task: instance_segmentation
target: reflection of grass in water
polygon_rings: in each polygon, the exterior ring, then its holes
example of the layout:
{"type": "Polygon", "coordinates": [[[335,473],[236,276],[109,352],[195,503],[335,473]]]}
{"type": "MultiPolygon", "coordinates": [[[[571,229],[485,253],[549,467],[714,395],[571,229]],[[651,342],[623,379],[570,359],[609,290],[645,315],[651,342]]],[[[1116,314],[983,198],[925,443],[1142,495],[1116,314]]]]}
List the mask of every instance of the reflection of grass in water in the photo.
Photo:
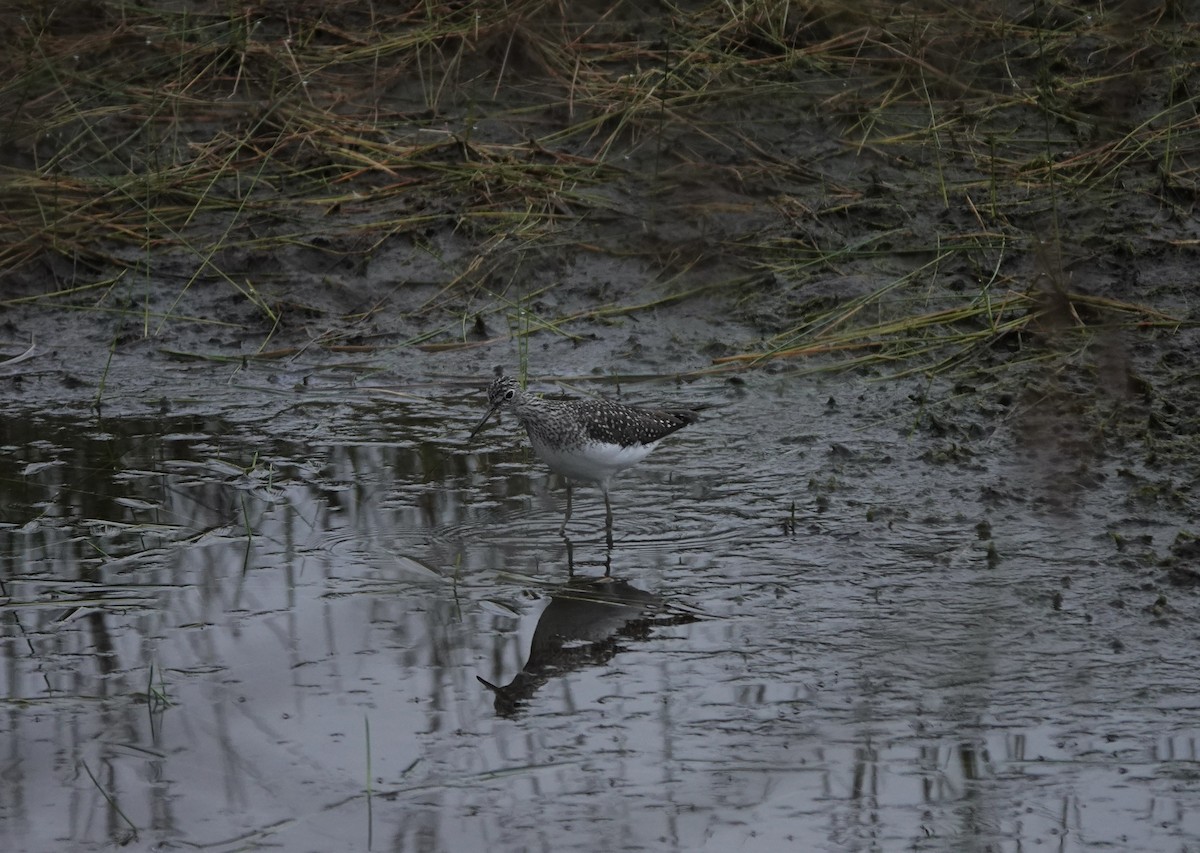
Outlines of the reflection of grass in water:
{"type": "Polygon", "coordinates": [[[132,838],[124,839],[123,843],[130,841],[136,841],[138,837],[138,828],[121,809],[118,803],[108,792],[95,776],[85,760],[81,759],[79,763],[114,813],[122,819],[128,826],[132,834],[132,838]]]}
{"type": "MultiPolygon", "coordinates": [[[[1182,211],[1197,190],[1195,99],[1188,85],[1198,36],[1161,7],[1119,3],[1086,12],[1053,3],[1012,11],[987,3],[843,4],[695,3],[664,18],[616,3],[579,9],[535,0],[438,6],[341,2],[239,9],[212,2],[159,10],[121,2],[45,4],[24,0],[4,13],[1,89],[8,169],[1,180],[0,268],[14,270],[50,253],[72,261],[81,280],[36,297],[45,303],[116,311],[153,336],[172,323],[216,320],[179,316],[183,296],[200,282],[225,288],[254,307],[272,331],[290,302],[262,287],[280,271],[238,272],[247,260],[301,249],[366,262],[399,239],[445,270],[445,285],[412,309],[461,317],[419,342],[429,347],[468,341],[473,316],[516,313],[510,332],[524,339],[544,331],[573,338],[572,323],[611,318],[700,294],[724,293],[746,304],[765,299],[764,281],[779,283],[800,321],[780,317],[763,350],[737,357],[722,368],[823,352],[857,350],[850,363],[887,363],[919,356],[926,369],[951,367],[970,346],[1012,334],[1040,316],[1035,289],[1006,272],[1011,260],[1031,255],[1040,238],[1135,253],[1156,246],[1145,232],[1107,236],[1085,221],[1064,237],[1064,222],[1082,212],[1118,208],[1133,194],[1182,211]],[[540,308],[524,268],[565,252],[642,257],[665,268],[664,283],[636,304],[600,299],[557,316],[540,308]],[[774,200],[773,224],[692,247],[663,248],[630,240],[674,212],[669,193],[693,179],[709,188],[726,184],[774,200]],[[802,294],[815,276],[840,276],[850,269],[890,282],[864,298],[833,296],[825,311],[802,294]],[[699,284],[685,282],[695,263],[717,256],[747,271],[699,284]],[[812,150],[780,138],[794,125],[829,137],[812,150]],[[579,227],[609,221],[621,237],[598,243],[579,227]],[[465,237],[462,257],[447,256],[434,234],[465,237]],[[948,215],[936,225],[914,221],[912,203],[948,215]],[[864,167],[830,164],[841,151],[857,153],[864,167]],[[908,257],[916,267],[894,272],[888,265],[908,257]]],[[[702,191],[685,215],[705,219],[737,218],[738,203],[702,191]]],[[[1089,307],[1111,317],[1170,323],[1140,306],[1093,300],[1089,307]]]]}
{"type": "Polygon", "coordinates": [[[174,704],[169,698],[161,669],[158,671],[159,685],[155,688],[154,683],[155,670],[152,662],[148,672],[145,696],[148,709],[151,714],[164,710],[174,704]]]}

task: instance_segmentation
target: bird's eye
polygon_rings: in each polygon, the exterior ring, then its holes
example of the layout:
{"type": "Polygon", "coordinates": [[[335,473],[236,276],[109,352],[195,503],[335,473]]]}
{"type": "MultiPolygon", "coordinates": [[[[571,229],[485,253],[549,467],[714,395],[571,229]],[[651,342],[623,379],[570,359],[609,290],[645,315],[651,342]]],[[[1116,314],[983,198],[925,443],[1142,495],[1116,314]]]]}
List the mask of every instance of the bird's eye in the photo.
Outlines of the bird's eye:
{"type": "Polygon", "coordinates": [[[514,398],[515,394],[515,390],[511,389],[505,390],[504,399],[506,400],[510,400],[514,398]]]}

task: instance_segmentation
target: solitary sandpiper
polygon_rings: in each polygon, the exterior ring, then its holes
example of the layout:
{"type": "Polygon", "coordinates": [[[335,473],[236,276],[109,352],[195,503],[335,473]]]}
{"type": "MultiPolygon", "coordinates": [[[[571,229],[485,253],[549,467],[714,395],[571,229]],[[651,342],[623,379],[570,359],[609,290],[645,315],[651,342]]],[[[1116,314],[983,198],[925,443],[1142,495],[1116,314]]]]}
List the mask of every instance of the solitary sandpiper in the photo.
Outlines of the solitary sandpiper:
{"type": "Polygon", "coordinates": [[[698,411],[685,408],[648,409],[630,406],[599,398],[583,400],[549,400],[527,392],[511,377],[499,373],[488,388],[489,410],[471,433],[472,440],[497,410],[510,409],[527,431],[534,451],[553,471],[567,478],[567,507],[560,533],[564,531],[571,514],[571,480],[598,483],[604,495],[606,512],[606,532],[610,546],[612,535],[612,513],[608,494],[611,481],[617,473],[640,462],[667,436],[699,419],[698,411]]]}

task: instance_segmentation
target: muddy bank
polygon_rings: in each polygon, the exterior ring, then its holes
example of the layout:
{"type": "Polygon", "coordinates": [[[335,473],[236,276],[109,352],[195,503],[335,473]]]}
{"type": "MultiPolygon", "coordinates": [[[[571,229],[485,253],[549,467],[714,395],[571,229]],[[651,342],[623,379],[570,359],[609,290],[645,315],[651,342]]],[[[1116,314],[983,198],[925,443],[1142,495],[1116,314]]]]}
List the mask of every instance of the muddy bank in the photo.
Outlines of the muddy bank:
{"type": "Polygon", "coordinates": [[[312,18],[264,7],[258,17],[231,18],[203,5],[184,17],[82,4],[75,11],[27,9],[27,24],[12,30],[12,86],[25,86],[0,155],[12,178],[11,241],[2,269],[6,356],[36,345],[36,357],[5,370],[6,400],[21,406],[107,404],[111,411],[186,400],[198,382],[210,396],[262,365],[263,380],[286,384],[337,369],[339,379],[434,383],[486,374],[494,363],[526,361],[533,375],[689,374],[741,353],[799,352],[773,366],[789,373],[849,362],[876,374],[981,370],[1020,389],[1000,368],[1027,359],[1065,370],[1130,373],[1169,397],[1158,359],[1190,360],[1195,344],[1190,272],[1197,235],[1190,158],[1198,139],[1179,86],[1194,74],[1195,39],[1180,8],[1124,3],[1105,10],[973,8],[954,18],[920,5],[901,21],[876,8],[782,10],[689,4],[667,18],[652,9],[514,6],[505,14],[466,7],[429,17],[383,3],[372,19],[341,3],[312,18]],[[132,78],[92,90],[51,85],[54,62],[68,62],[82,81],[132,78]],[[191,94],[164,120],[160,105],[174,83],[191,94]],[[429,56],[409,49],[421,36],[442,51],[429,56]],[[273,75],[275,58],[298,74],[273,75]],[[147,214],[141,197],[163,201],[147,214]]]}

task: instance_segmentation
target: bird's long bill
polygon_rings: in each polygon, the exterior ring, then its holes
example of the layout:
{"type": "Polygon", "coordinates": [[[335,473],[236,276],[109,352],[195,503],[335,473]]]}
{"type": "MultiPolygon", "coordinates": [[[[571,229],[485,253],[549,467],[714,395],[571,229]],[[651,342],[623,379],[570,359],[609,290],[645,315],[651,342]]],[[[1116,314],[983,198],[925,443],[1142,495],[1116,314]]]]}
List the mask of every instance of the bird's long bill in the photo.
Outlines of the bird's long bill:
{"type": "Polygon", "coordinates": [[[492,406],[469,435],[469,440],[473,440],[476,435],[498,410],[499,406],[492,406]]]}

